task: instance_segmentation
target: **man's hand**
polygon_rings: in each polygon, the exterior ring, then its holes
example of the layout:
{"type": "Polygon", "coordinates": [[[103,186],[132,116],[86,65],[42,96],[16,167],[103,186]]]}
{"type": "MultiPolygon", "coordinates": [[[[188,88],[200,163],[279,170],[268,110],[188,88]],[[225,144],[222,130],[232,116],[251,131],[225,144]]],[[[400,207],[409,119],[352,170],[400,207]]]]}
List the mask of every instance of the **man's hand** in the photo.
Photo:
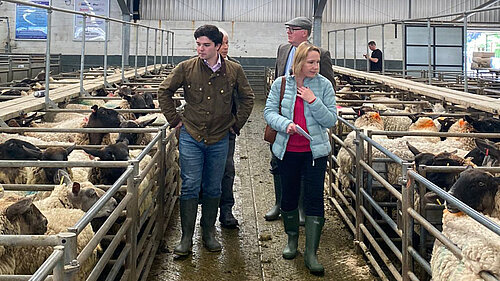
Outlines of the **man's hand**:
{"type": "Polygon", "coordinates": [[[183,124],[181,120],[176,126],[175,129],[180,129],[181,128],[183,124]]]}
{"type": "Polygon", "coordinates": [[[286,132],[287,134],[292,135],[296,133],[297,133],[296,124],[294,123],[292,123],[288,125],[286,132]]]}
{"type": "Polygon", "coordinates": [[[316,98],[313,92],[309,88],[302,86],[302,87],[297,88],[298,92],[297,96],[301,98],[305,101],[309,103],[313,101],[316,98]]]}

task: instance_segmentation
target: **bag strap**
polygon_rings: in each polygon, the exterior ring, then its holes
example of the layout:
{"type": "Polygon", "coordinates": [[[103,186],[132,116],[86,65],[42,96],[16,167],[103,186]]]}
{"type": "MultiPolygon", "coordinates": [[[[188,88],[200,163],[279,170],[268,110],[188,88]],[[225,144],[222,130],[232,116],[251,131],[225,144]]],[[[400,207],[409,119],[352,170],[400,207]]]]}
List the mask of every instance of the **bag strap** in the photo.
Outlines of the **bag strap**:
{"type": "Polygon", "coordinates": [[[282,80],[280,92],[280,96],[279,111],[280,116],[281,114],[281,103],[283,99],[284,95],[285,88],[286,84],[286,77],[284,76],[283,75],[282,80]]]}

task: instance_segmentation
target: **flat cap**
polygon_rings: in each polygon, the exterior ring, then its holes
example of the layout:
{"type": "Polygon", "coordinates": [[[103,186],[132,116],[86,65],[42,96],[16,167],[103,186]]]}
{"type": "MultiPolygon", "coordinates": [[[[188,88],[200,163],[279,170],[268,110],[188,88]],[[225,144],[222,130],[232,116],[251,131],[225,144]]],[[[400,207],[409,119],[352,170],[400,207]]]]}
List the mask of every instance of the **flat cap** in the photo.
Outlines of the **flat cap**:
{"type": "Polygon", "coordinates": [[[297,17],[285,23],[285,25],[299,27],[306,30],[311,30],[312,28],[312,22],[309,18],[305,17],[297,17]]]}

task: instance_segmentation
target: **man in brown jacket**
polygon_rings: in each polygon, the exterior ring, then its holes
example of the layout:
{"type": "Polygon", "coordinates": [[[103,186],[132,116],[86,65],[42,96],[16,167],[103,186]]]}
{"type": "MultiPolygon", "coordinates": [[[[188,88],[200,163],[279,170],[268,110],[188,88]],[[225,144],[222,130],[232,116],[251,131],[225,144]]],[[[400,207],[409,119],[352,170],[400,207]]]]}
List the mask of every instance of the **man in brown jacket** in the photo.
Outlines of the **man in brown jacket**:
{"type": "Polygon", "coordinates": [[[238,134],[250,115],[253,105],[254,96],[242,68],[239,64],[226,60],[218,54],[222,41],[222,34],[215,25],[205,25],[198,28],[194,34],[196,40],[198,57],[192,58],[180,63],[162,83],[159,88],[158,97],[162,111],[171,126],[180,130],[179,145],[182,184],[180,200],[180,209],[182,236],[180,243],[174,250],[175,254],[183,256],[187,255],[191,252],[193,235],[197,213],[198,201],[200,186],[203,186],[202,195],[202,214],[201,221],[203,243],[208,250],[214,252],[221,251],[221,246],[215,237],[215,221],[217,216],[221,191],[221,181],[223,176],[228,150],[229,132],[238,134]],[[183,87],[186,104],[183,114],[177,112],[172,97],[179,87],[183,87]],[[232,94],[235,89],[238,94],[238,110],[236,115],[232,114],[232,94]]]}

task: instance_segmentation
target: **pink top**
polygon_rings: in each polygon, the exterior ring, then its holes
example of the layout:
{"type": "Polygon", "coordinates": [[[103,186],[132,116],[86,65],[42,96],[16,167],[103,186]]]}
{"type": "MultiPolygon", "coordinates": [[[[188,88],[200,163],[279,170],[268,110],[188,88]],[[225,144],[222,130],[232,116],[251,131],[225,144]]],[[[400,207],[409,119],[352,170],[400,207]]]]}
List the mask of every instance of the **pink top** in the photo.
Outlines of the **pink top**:
{"type": "MultiPolygon", "coordinates": [[[[310,152],[311,150],[310,146],[310,142],[307,138],[297,133],[290,136],[287,146],[286,151],[293,152],[310,152]]],[[[309,134],[307,127],[306,121],[304,113],[304,102],[302,98],[298,97],[296,99],[294,110],[294,120],[293,118],[294,123],[298,125],[302,128],[309,134]]]]}

